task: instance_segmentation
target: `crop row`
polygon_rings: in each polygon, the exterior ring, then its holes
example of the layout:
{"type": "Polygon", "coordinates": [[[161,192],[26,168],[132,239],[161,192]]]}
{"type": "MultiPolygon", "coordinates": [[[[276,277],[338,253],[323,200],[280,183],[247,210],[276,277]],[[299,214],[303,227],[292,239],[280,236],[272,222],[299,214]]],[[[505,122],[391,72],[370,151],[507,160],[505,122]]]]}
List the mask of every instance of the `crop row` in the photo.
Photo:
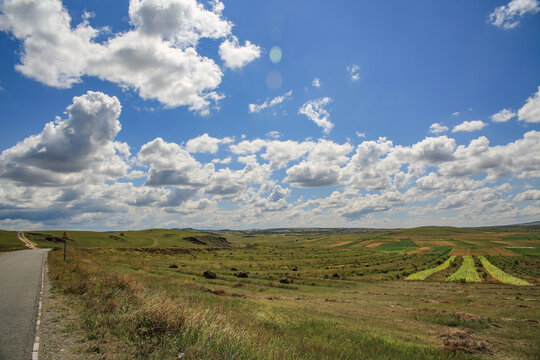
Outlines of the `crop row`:
{"type": "Polygon", "coordinates": [[[488,273],[496,279],[504,283],[516,285],[533,285],[525,281],[515,277],[503,271],[489,262],[484,256],[479,256],[481,263],[488,273]]]}
{"type": "Polygon", "coordinates": [[[450,256],[446,261],[439,265],[435,267],[431,268],[412,274],[408,276],[405,280],[424,280],[431,275],[438,272],[443,270],[449,267],[451,263],[455,260],[456,256],[450,256]]]}

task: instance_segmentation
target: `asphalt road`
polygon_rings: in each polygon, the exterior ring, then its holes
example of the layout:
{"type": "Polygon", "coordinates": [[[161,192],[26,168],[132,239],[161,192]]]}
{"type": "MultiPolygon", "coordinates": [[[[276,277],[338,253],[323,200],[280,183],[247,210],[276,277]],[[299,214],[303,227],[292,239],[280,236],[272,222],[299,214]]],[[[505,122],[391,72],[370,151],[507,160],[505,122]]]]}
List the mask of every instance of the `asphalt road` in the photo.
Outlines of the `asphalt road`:
{"type": "Polygon", "coordinates": [[[32,358],[32,349],[34,340],[36,321],[41,283],[41,272],[45,259],[46,249],[36,249],[11,252],[0,255],[0,360],[27,360],[32,358]]]}

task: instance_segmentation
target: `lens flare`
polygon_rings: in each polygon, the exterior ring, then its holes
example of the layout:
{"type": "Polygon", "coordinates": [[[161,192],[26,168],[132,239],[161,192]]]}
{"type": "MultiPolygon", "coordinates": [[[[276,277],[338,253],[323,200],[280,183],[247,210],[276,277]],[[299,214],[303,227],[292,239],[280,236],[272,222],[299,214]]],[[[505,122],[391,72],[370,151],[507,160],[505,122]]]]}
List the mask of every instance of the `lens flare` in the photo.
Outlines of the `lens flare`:
{"type": "Polygon", "coordinates": [[[280,62],[282,58],[282,51],[280,47],[276,46],[275,46],[271,48],[269,55],[271,61],[276,64],[280,62]]]}

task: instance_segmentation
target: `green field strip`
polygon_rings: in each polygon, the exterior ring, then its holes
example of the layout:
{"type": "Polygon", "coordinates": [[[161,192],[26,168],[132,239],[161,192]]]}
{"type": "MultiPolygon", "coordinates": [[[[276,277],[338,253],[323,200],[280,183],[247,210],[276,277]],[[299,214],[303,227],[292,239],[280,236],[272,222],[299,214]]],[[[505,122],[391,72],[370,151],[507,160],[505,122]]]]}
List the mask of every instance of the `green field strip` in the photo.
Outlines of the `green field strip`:
{"type": "Polygon", "coordinates": [[[489,262],[484,256],[478,256],[483,266],[489,274],[495,278],[503,283],[515,285],[528,286],[526,285],[532,286],[532,284],[528,282],[513,276],[503,271],[489,262]]]}
{"type": "Polygon", "coordinates": [[[473,257],[469,255],[465,255],[463,258],[463,263],[461,267],[451,276],[447,277],[446,281],[461,281],[463,280],[467,282],[480,282],[482,281],[479,276],[475,268],[473,257]]]}
{"type": "Polygon", "coordinates": [[[437,266],[438,267],[430,268],[410,275],[404,280],[424,280],[431,275],[438,272],[443,270],[449,267],[451,263],[455,260],[456,256],[450,256],[445,262],[437,266]]]}

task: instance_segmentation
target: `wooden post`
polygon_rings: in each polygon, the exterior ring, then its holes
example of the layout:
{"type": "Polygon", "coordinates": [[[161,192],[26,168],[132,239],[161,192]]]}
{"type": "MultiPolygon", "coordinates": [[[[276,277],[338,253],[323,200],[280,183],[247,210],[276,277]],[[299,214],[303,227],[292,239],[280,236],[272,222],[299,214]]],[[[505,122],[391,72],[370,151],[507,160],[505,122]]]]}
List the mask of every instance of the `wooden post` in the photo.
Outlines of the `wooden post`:
{"type": "Polygon", "coordinates": [[[65,264],[66,261],[66,245],[68,237],[67,233],[65,231],[62,237],[64,241],[64,249],[63,260],[65,264]]]}

